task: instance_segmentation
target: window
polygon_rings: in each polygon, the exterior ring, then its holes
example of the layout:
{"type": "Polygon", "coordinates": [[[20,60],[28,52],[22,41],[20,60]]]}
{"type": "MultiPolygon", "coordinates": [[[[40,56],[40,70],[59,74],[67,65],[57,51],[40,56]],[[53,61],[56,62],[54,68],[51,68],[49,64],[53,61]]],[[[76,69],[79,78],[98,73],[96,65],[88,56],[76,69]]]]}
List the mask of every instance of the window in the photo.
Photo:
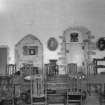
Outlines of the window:
{"type": "Polygon", "coordinates": [[[29,55],[36,55],[36,50],[34,49],[29,49],[29,55]]]}
{"type": "Polygon", "coordinates": [[[33,67],[32,71],[32,75],[40,74],[38,67],[33,67]]]}
{"type": "Polygon", "coordinates": [[[27,46],[24,46],[23,49],[23,55],[27,55],[28,51],[28,50],[27,46]]]}
{"type": "Polygon", "coordinates": [[[38,46],[24,46],[23,49],[23,55],[37,55],[38,53],[38,46]]]}
{"type": "Polygon", "coordinates": [[[78,42],[78,33],[74,33],[76,32],[70,34],[70,38],[71,42],[78,42]]]}

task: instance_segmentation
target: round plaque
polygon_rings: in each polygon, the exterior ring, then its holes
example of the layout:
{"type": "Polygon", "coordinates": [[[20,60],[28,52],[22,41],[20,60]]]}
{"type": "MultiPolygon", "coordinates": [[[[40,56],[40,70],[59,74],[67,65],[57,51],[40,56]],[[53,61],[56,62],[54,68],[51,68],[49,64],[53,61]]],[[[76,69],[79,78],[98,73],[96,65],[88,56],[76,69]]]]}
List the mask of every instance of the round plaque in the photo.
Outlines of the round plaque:
{"type": "Polygon", "coordinates": [[[48,40],[47,45],[47,46],[50,51],[55,51],[58,47],[58,41],[53,37],[52,37],[48,40]]]}
{"type": "Polygon", "coordinates": [[[100,51],[104,51],[105,49],[105,38],[103,36],[101,39],[100,37],[98,41],[97,42],[97,47],[100,51]]]}

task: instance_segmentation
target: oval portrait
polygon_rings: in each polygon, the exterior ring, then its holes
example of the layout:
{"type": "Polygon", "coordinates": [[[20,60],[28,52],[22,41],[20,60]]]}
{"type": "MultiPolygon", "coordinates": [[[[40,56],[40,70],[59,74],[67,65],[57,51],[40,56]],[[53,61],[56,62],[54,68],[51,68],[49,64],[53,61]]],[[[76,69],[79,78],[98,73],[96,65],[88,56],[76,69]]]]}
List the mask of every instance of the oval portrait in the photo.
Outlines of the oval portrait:
{"type": "Polygon", "coordinates": [[[97,48],[101,51],[104,51],[105,49],[105,38],[103,37],[101,38],[99,38],[96,44],[97,44],[97,48]]]}
{"type": "Polygon", "coordinates": [[[58,41],[53,37],[49,38],[49,39],[47,43],[47,46],[49,50],[54,51],[58,48],[58,41]]]}

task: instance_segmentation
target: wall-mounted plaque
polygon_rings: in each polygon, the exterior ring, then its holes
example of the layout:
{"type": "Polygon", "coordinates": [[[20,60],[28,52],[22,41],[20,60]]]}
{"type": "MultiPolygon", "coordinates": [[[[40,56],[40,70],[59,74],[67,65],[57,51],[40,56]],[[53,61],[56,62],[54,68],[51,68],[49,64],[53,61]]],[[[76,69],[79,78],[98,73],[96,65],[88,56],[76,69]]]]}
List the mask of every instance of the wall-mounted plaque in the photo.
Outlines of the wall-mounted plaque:
{"type": "Polygon", "coordinates": [[[103,38],[99,38],[97,42],[97,47],[100,51],[104,51],[105,49],[105,37],[101,37],[103,38]]]}
{"type": "Polygon", "coordinates": [[[48,40],[47,45],[47,46],[50,51],[55,51],[58,47],[58,41],[53,37],[52,37],[48,40]]]}

